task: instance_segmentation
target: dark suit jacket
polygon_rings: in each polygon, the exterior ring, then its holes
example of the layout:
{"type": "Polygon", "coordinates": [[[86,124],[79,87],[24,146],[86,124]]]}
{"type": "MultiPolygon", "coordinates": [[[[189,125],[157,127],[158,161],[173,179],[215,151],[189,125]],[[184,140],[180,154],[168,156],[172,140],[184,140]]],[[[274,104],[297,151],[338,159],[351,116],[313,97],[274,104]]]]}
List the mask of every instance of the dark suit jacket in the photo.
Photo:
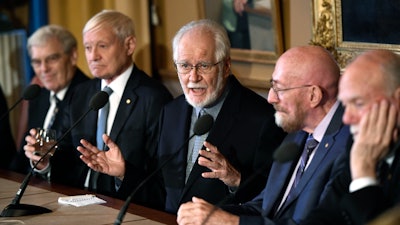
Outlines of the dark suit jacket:
{"type": "MultiPolygon", "coordinates": [[[[223,154],[234,167],[241,172],[241,180],[242,184],[253,174],[258,172],[257,177],[244,187],[240,188],[235,197],[235,202],[244,202],[252,198],[260,192],[266,180],[265,172],[260,173],[259,168],[266,164],[268,171],[272,162],[272,153],[284,138],[285,133],[274,124],[274,109],[266,100],[257,94],[241,85],[232,74],[228,79],[230,90],[211,130],[206,140],[217,147],[219,151],[223,154]]],[[[199,166],[196,162],[185,185],[185,174],[187,162],[187,142],[180,150],[180,146],[188,139],[193,107],[187,103],[184,96],[180,96],[163,109],[160,128],[161,128],[158,153],[161,162],[179,150],[178,154],[162,169],[162,173],[166,191],[166,211],[175,213],[180,204],[191,200],[192,196],[197,196],[215,204],[228,198],[230,192],[225,184],[218,179],[208,179],[202,178],[201,173],[207,171],[207,168],[199,166]]]]}
{"type": "MultiPolygon", "coordinates": [[[[134,173],[133,185],[137,185],[140,181],[144,179],[151,168],[153,163],[157,143],[158,127],[158,120],[162,107],[173,98],[168,91],[161,83],[150,77],[141,70],[135,65],[131,75],[128,80],[116,114],[110,135],[111,138],[120,148],[124,158],[131,167],[133,175],[134,173]]],[[[60,149],[52,158],[52,181],[75,186],[83,188],[85,179],[89,168],[80,160],[79,153],[76,149],[81,139],[85,139],[94,144],[96,143],[96,131],[98,112],[90,111],[87,116],[72,129],[71,134],[67,136],[60,149]]],[[[64,132],[72,126],[84,113],[88,111],[90,99],[101,89],[101,79],[94,79],[80,85],[74,92],[69,102],[69,108],[65,119],[64,132]]],[[[101,174],[98,180],[98,187],[97,192],[122,198],[126,198],[128,191],[124,189],[121,190],[121,195],[116,194],[114,183],[114,177],[103,174],[101,174]]],[[[145,193],[147,188],[143,188],[134,201],[138,203],[150,206],[149,201],[153,200],[151,194],[145,193]]],[[[153,199],[160,205],[160,199],[153,199]]]]}
{"type": "MultiPolygon", "coordinates": [[[[326,199],[322,203],[307,219],[303,224],[329,224],[362,225],[366,224],[386,210],[400,203],[400,147],[400,141],[392,148],[395,153],[395,158],[390,169],[390,179],[385,179],[385,182],[378,186],[372,186],[366,187],[352,193],[349,193],[349,186],[352,181],[349,162],[349,156],[351,145],[349,145],[345,169],[340,176],[338,176],[332,184],[326,199]]],[[[381,173],[378,166],[377,174],[381,173]]]]}
{"type": "MultiPolygon", "coordinates": [[[[35,128],[42,127],[46,116],[50,106],[49,97],[50,99],[50,91],[42,87],[39,96],[29,101],[28,116],[28,124],[27,126],[28,130],[21,141],[21,148],[18,153],[12,164],[12,170],[22,173],[26,174],[31,169],[28,158],[24,154],[23,146],[26,144],[25,137],[29,132],[30,128],[35,128]]],[[[62,112],[65,111],[68,99],[71,95],[74,88],[79,84],[90,79],[78,68],[77,68],[73,78],[63,100],[59,104],[59,113],[56,114],[56,117],[51,128],[57,130],[57,137],[59,137],[62,121],[62,112]]]]}
{"type": "MultiPolygon", "coordinates": [[[[344,165],[344,154],[346,147],[347,140],[350,134],[348,126],[344,126],[341,121],[343,112],[343,108],[339,106],[334,115],[319,145],[311,162],[297,186],[295,190],[294,197],[290,200],[285,202],[279,211],[275,213],[276,209],[280,202],[297,163],[298,159],[284,163],[274,162],[272,166],[268,180],[264,189],[258,196],[251,201],[240,206],[226,206],[224,209],[240,216],[240,224],[273,224],[293,219],[295,221],[300,222],[310,213],[311,209],[315,208],[325,195],[325,186],[341,171],[334,168],[342,168],[344,165]]],[[[298,131],[287,136],[283,143],[296,142],[303,149],[307,135],[305,131],[298,131]]]]}
{"type": "Polygon", "coordinates": [[[16,154],[16,147],[13,136],[11,132],[10,121],[9,122],[8,107],[7,102],[1,87],[0,85],[0,117],[4,117],[2,116],[5,115],[5,118],[1,118],[0,125],[0,136],[2,141],[2,145],[0,153],[1,157],[0,158],[0,168],[7,169],[8,169],[13,158],[16,154]]]}

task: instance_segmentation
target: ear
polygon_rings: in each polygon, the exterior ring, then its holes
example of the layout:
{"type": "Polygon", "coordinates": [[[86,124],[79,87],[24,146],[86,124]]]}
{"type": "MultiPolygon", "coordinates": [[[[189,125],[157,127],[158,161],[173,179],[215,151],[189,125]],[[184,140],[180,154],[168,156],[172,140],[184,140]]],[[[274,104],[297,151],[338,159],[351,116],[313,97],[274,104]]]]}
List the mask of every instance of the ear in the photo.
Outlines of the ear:
{"type": "Polygon", "coordinates": [[[124,43],[126,47],[127,51],[128,56],[129,55],[133,55],[134,51],[136,47],[136,38],[134,36],[130,36],[125,39],[125,43],[124,43]]]}
{"type": "Polygon", "coordinates": [[[224,77],[228,77],[230,75],[231,71],[230,68],[231,70],[231,58],[229,57],[225,59],[224,62],[224,68],[223,66],[224,72],[224,77]]]}
{"type": "Polygon", "coordinates": [[[314,85],[309,89],[311,89],[309,99],[311,107],[313,108],[319,105],[321,102],[323,98],[323,93],[320,87],[315,85],[314,85]]]}
{"type": "Polygon", "coordinates": [[[78,53],[76,48],[75,48],[71,50],[70,59],[72,65],[76,65],[77,63],[78,53]]]}
{"type": "Polygon", "coordinates": [[[394,92],[394,99],[396,100],[398,105],[400,106],[400,87],[398,87],[394,92]]]}

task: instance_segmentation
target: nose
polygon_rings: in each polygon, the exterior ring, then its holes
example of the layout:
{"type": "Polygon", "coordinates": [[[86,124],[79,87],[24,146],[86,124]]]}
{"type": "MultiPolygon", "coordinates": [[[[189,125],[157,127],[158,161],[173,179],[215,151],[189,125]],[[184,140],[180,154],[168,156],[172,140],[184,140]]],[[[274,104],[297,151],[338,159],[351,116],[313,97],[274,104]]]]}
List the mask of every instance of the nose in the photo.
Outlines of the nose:
{"type": "Polygon", "coordinates": [[[197,69],[196,67],[193,67],[191,71],[190,71],[188,75],[189,75],[189,80],[193,82],[197,82],[202,79],[201,75],[198,74],[197,69]]]}
{"type": "Polygon", "coordinates": [[[279,100],[277,95],[272,88],[270,88],[268,93],[267,100],[270,104],[277,103],[279,100]]]}
{"type": "Polygon", "coordinates": [[[86,51],[86,55],[88,60],[90,61],[94,61],[98,60],[99,56],[99,55],[96,48],[95,47],[93,48],[89,51],[86,51]]]}
{"type": "Polygon", "coordinates": [[[343,123],[347,125],[353,125],[358,124],[359,119],[356,113],[350,108],[352,107],[346,107],[342,118],[343,123]]]}
{"type": "Polygon", "coordinates": [[[47,63],[44,59],[40,64],[40,65],[39,69],[43,72],[44,72],[48,71],[49,67],[48,62],[47,63]]]}

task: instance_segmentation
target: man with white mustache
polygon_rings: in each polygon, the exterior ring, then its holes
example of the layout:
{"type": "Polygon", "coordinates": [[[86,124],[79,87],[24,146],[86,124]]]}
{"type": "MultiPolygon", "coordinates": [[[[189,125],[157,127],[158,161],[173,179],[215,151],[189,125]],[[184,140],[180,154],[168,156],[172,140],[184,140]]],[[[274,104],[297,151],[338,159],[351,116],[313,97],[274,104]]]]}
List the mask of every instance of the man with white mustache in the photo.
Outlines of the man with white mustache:
{"type": "Polygon", "coordinates": [[[300,46],[289,49],[278,59],[271,80],[271,87],[269,91],[268,100],[275,108],[275,122],[288,133],[282,144],[295,142],[301,149],[292,160],[285,162],[275,161],[268,175],[268,179],[263,190],[253,200],[237,205],[224,205],[219,208],[202,199],[195,198],[190,202],[182,205],[178,212],[177,222],[181,225],[192,224],[206,225],[222,224],[227,225],[284,224],[289,221],[301,222],[319,203],[325,196],[325,187],[341,170],[336,170],[335,165],[344,165],[344,154],[350,133],[348,127],[341,123],[343,109],[337,100],[338,86],[340,71],[336,62],[328,51],[318,46],[300,46]],[[317,142],[306,161],[299,155],[309,152],[305,142],[312,136],[317,142]],[[299,170],[302,176],[298,178],[299,170]]]}
{"type": "MultiPolygon", "coordinates": [[[[170,157],[175,156],[161,170],[166,192],[166,198],[165,211],[175,214],[181,204],[191,200],[193,196],[203,198],[213,203],[217,203],[223,200],[228,200],[230,195],[235,194],[231,202],[237,203],[248,201],[261,191],[266,181],[266,176],[272,161],[272,153],[281,142],[285,134],[282,130],[275,125],[273,115],[275,111],[265,98],[243,86],[239,82],[231,73],[230,44],[225,29],[219,24],[210,20],[201,20],[191,22],[183,26],[176,34],[173,40],[173,58],[180,83],[184,93],[165,106],[162,112],[160,122],[160,136],[158,146],[158,157],[161,163],[170,157]],[[194,125],[198,117],[198,112],[203,111],[212,116],[215,122],[210,131],[202,137],[207,142],[200,142],[199,148],[195,148],[195,137],[185,144],[185,140],[192,134],[194,125]],[[247,184],[242,186],[251,176],[255,176],[247,184]]],[[[118,171],[118,175],[124,175],[123,185],[130,185],[129,178],[132,171],[122,166],[123,171],[118,171]]],[[[78,149],[89,157],[84,157],[85,163],[97,164],[83,149],[78,149]]],[[[106,159],[116,162],[120,165],[126,163],[120,158],[106,159]]],[[[118,152],[117,148],[110,147],[109,156],[113,153],[118,152]]],[[[96,168],[101,171],[103,167],[96,168]]]]}

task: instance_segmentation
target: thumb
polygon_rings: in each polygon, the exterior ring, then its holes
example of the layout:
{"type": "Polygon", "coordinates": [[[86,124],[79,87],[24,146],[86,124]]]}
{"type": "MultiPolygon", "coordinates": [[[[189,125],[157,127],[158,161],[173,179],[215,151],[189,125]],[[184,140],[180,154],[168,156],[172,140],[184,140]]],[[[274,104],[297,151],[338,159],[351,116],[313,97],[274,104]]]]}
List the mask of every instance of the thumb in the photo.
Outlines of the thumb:
{"type": "Polygon", "coordinates": [[[200,198],[196,197],[193,196],[192,198],[192,202],[195,203],[205,202],[206,201],[200,198]]]}

